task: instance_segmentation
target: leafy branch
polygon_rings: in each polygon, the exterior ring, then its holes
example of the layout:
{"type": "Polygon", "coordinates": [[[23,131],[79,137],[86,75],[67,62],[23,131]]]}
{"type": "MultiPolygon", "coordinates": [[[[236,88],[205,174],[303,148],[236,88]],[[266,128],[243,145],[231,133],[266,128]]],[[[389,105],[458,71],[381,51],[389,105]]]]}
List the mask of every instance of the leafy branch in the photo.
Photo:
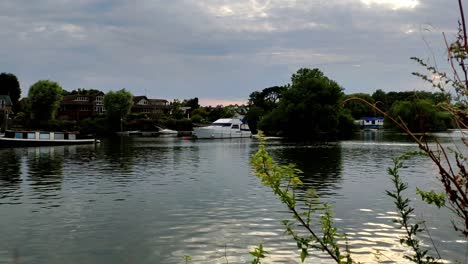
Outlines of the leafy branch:
{"type": "Polygon", "coordinates": [[[400,216],[400,218],[394,221],[399,224],[404,229],[406,233],[404,237],[400,238],[400,243],[411,248],[414,254],[410,256],[406,255],[404,257],[412,262],[420,264],[426,264],[437,263],[433,256],[427,256],[428,250],[423,250],[420,245],[420,241],[417,239],[417,235],[426,230],[420,226],[425,222],[419,221],[413,224],[412,221],[412,213],[414,212],[414,208],[410,206],[410,202],[408,198],[404,197],[403,193],[408,187],[407,183],[403,182],[399,173],[399,171],[403,166],[403,161],[414,155],[422,154],[418,152],[412,152],[393,159],[394,165],[392,168],[388,168],[388,174],[392,176],[392,181],[396,190],[392,191],[386,191],[387,195],[394,199],[394,202],[400,216]]]}
{"type": "Polygon", "coordinates": [[[287,220],[282,221],[286,228],[286,233],[290,234],[295,240],[299,249],[301,250],[301,261],[303,262],[309,254],[309,249],[312,248],[321,250],[326,253],[337,263],[353,263],[350,254],[350,249],[346,247],[344,255],[339,245],[338,240],[346,237],[338,233],[336,228],[333,224],[331,208],[326,204],[322,204],[322,208],[318,208],[314,207],[314,201],[319,197],[313,192],[308,192],[308,197],[306,203],[308,207],[305,212],[299,212],[296,207],[297,202],[296,198],[295,187],[303,185],[298,175],[302,172],[292,164],[286,165],[278,165],[269,154],[266,149],[264,139],[261,137],[259,149],[251,158],[250,162],[254,170],[254,174],[261,180],[264,185],[272,189],[274,193],[278,196],[281,202],[287,206],[300,226],[302,226],[309,235],[305,236],[301,236],[294,230],[292,222],[287,220]],[[321,229],[322,235],[312,229],[312,215],[319,210],[323,210],[324,214],[320,216],[321,229]]]}

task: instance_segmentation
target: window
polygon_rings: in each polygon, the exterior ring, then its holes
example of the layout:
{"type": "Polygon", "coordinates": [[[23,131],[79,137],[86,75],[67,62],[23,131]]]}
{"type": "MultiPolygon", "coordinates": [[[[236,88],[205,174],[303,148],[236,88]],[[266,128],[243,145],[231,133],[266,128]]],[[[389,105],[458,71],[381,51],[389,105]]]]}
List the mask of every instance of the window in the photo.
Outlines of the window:
{"type": "Polygon", "coordinates": [[[102,105],[103,103],[103,96],[96,96],[96,97],[95,101],[96,105],[102,105]]]}
{"type": "Polygon", "coordinates": [[[76,135],[74,134],[68,134],[68,139],[71,140],[76,140],[76,135]]]}
{"type": "Polygon", "coordinates": [[[36,134],[34,132],[31,132],[27,133],[27,139],[36,139],[36,134]]]}
{"type": "Polygon", "coordinates": [[[63,140],[64,138],[64,133],[54,133],[54,139],[57,140],[63,140]]]}
{"type": "Polygon", "coordinates": [[[226,127],[230,127],[231,125],[231,123],[212,123],[212,126],[217,126],[226,127]]]}
{"type": "Polygon", "coordinates": [[[232,124],[232,129],[239,129],[239,125],[238,124],[234,124],[233,126],[232,124]]]}
{"type": "Polygon", "coordinates": [[[15,134],[15,138],[21,139],[22,137],[23,139],[23,133],[17,132],[15,134]]]}
{"type": "Polygon", "coordinates": [[[40,132],[39,138],[42,139],[50,139],[50,134],[47,132],[40,132]]]}

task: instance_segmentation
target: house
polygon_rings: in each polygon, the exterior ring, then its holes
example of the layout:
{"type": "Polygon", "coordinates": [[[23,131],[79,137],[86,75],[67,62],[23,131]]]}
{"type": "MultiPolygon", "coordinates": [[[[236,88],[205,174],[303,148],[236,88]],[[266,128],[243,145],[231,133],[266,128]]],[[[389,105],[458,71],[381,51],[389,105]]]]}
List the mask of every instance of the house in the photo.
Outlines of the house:
{"type": "Polygon", "coordinates": [[[57,118],[63,120],[73,120],[77,121],[81,120],[97,115],[102,114],[105,112],[103,100],[104,98],[104,92],[97,92],[99,93],[87,94],[76,94],[64,96],[61,103],[58,111],[57,118]]]}
{"type": "Polygon", "coordinates": [[[13,105],[11,99],[9,95],[0,95],[0,112],[2,116],[3,124],[1,125],[2,127],[2,131],[8,130],[7,129],[8,125],[8,121],[9,117],[8,116],[11,112],[12,114],[12,107],[13,105]]]}
{"type": "Polygon", "coordinates": [[[0,111],[4,113],[10,113],[12,109],[13,104],[12,103],[11,99],[9,95],[0,95],[0,111]]]}
{"type": "Polygon", "coordinates": [[[360,120],[356,120],[358,121],[356,123],[363,129],[379,129],[383,128],[384,122],[384,118],[382,117],[364,117],[360,120]]]}
{"type": "Polygon", "coordinates": [[[165,113],[170,110],[169,109],[169,103],[167,100],[163,99],[150,99],[145,96],[137,96],[133,97],[133,105],[131,109],[131,113],[142,113],[146,114],[150,118],[154,118],[158,116],[163,113],[165,113]]]}

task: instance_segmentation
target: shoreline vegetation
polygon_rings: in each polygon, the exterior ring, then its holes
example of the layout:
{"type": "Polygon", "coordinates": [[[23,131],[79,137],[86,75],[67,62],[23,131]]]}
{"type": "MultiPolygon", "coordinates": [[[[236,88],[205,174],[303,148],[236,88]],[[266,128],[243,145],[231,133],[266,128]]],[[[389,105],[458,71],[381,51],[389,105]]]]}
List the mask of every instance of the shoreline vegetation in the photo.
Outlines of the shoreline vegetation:
{"type": "MultiPolygon", "coordinates": [[[[38,129],[60,131],[78,131],[83,134],[90,134],[98,136],[110,136],[119,131],[157,131],[157,127],[167,128],[179,131],[191,131],[194,126],[203,126],[221,118],[227,118],[235,116],[243,116],[254,134],[261,129],[266,136],[272,136],[303,140],[332,140],[350,137],[358,128],[355,122],[365,117],[382,117],[381,111],[391,116],[400,118],[411,131],[419,133],[443,131],[457,127],[449,111],[442,106],[452,105],[450,94],[441,92],[411,91],[400,92],[392,91],[388,92],[378,89],[371,94],[361,93],[345,94],[344,89],[335,81],[328,78],[318,69],[302,68],[292,75],[290,84],[275,86],[252,92],[246,105],[212,106],[200,106],[197,97],[183,100],[176,99],[154,113],[144,113],[132,111],[136,97],[127,90],[110,91],[106,94],[99,90],[82,88],[68,92],[57,83],[47,80],[41,80],[32,85],[27,96],[20,99],[21,91],[19,82],[13,73],[0,73],[0,95],[10,95],[12,103],[11,109],[0,112],[0,121],[2,132],[5,128],[16,129],[38,129]],[[70,95],[94,98],[100,94],[103,98],[102,110],[82,119],[61,118],[63,98],[70,95]],[[364,104],[357,100],[364,100],[370,104],[364,104]]],[[[385,116],[384,129],[395,129],[395,125],[385,116]]]]}

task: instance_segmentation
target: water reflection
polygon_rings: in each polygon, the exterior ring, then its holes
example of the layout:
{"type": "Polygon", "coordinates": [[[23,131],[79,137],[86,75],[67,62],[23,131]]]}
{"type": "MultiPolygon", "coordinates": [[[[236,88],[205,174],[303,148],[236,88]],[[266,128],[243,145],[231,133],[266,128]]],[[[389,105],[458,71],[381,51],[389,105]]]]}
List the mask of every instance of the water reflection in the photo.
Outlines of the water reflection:
{"type": "MultiPolygon", "coordinates": [[[[139,151],[134,147],[135,143],[133,138],[129,137],[120,137],[104,140],[102,144],[103,158],[108,161],[108,163],[114,165],[109,167],[104,167],[104,169],[108,169],[114,171],[114,173],[118,171],[129,174],[133,173],[133,160],[135,156],[139,155],[135,152],[139,151]],[[113,166],[117,164],[119,166],[113,166]]],[[[98,157],[101,158],[101,156],[98,157]]]]}
{"type": "MultiPolygon", "coordinates": [[[[191,255],[194,263],[248,263],[251,258],[248,253],[261,242],[270,253],[265,263],[300,263],[296,245],[284,231],[280,221],[291,216],[270,190],[264,186],[250,173],[249,156],[258,149],[255,140],[186,141],[181,139],[143,138],[117,138],[103,141],[100,146],[78,146],[5,150],[0,150],[0,224],[11,228],[0,228],[0,237],[9,237],[0,241],[0,263],[12,263],[13,248],[18,245],[21,263],[183,263],[182,255],[191,255]],[[3,204],[17,202],[14,206],[3,204]]],[[[295,163],[304,173],[305,188],[298,190],[301,194],[311,187],[316,188],[323,199],[333,205],[338,227],[349,235],[351,247],[359,260],[371,262],[374,250],[378,248],[397,263],[405,249],[398,244],[399,231],[391,221],[395,216],[392,201],[384,194],[390,183],[384,169],[392,164],[390,158],[414,148],[414,144],[388,142],[377,138],[316,145],[297,145],[281,142],[267,142],[267,148],[277,161],[283,164],[295,163]]],[[[451,256],[463,250],[463,245],[454,245],[454,238],[445,231],[453,228],[441,226],[439,232],[434,230],[432,234],[436,241],[444,241],[451,256]]],[[[414,160],[421,170],[404,171],[408,180],[431,185],[428,175],[428,164],[423,160],[414,160]]],[[[314,255],[307,263],[327,263],[328,258],[314,255]]],[[[443,213],[434,214],[424,213],[438,220],[443,213]]]]}
{"type": "MultiPolygon", "coordinates": [[[[10,149],[0,150],[0,199],[5,199],[8,197],[15,199],[15,195],[16,196],[21,194],[13,195],[20,189],[21,183],[21,157],[14,150],[10,149]]],[[[2,204],[2,200],[0,200],[0,204],[2,204]]]]}
{"type": "Polygon", "coordinates": [[[52,147],[42,147],[38,148],[31,148],[27,149],[27,161],[30,185],[42,198],[53,197],[57,195],[53,192],[61,189],[63,178],[63,162],[64,148],[52,147]]]}
{"type": "Polygon", "coordinates": [[[338,143],[329,143],[327,144],[320,144],[307,146],[301,145],[289,145],[277,148],[272,148],[270,152],[274,159],[283,164],[288,164],[292,163],[296,165],[298,169],[303,170],[302,178],[301,178],[306,188],[312,187],[322,196],[335,195],[341,187],[340,182],[342,178],[342,146],[338,143]]]}

